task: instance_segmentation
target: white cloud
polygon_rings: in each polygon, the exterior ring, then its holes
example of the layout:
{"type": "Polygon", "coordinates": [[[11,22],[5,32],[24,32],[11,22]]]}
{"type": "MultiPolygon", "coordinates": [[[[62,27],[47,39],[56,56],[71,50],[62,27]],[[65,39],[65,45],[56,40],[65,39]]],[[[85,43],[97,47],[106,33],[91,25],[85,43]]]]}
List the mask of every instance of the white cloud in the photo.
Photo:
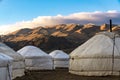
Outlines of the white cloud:
{"type": "Polygon", "coordinates": [[[70,14],[66,16],[64,16],[60,14],[59,14],[55,16],[37,16],[39,17],[32,19],[34,20],[28,21],[24,21],[18,22],[14,24],[6,25],[1,25],[0,28],[0,34],[6,34],[22,28],[32,28],[40,26],[50,25],[63,24],[71,23],[84,24],[88,23],[101,24],[108,22],[109,19],[112,19],[115,24],[120,24],[120,12],[119,12],[115,10],[110,10],[106,12],[97,11],[93,12],[82,12],[70,14]]]}

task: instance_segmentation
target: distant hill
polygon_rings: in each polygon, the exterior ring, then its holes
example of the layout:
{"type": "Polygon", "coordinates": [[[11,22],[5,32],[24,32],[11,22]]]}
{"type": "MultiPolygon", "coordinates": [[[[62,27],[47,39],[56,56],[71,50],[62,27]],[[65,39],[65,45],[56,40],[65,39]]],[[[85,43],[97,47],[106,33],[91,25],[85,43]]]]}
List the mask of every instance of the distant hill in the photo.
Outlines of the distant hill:
{"type": "MultiPolygon", "coordinates": [[[[2,39],[4,42],[5,43],[9,46],[16,50],[17,50],[27,45],[34,45],[46,51],[50,51],[55,49],[59,49],[66,50],[68,52],[72,51],[74,49],[86,41],[91,37],[97,33],[103,31],[107,31],[109,30],[109,26],[108,24],[104,24],[100,26],[90,23],[88,24],[83,25],[77,24],[61,24],[52,26],[48,27],[50,26],[44,27],[38,27],[33,29],[29,29],[27,28],[18,30],[12,33],[6,35],[2,37],[2,39]]],[[[118,34],[120,31],[120,27],[116,25],[113,26],[113,31],[117,32],[118,34]]]]}

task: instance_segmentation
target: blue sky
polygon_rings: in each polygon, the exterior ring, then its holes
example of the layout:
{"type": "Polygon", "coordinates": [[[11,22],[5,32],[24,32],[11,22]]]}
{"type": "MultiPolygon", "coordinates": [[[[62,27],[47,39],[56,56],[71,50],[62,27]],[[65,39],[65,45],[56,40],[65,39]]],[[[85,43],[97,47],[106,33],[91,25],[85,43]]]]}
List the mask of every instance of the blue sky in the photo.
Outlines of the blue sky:
{"type": "Polygon", "coordinates": [[[120,2],[119,0],[2,0],[0,4],[0,25],[10,24],[14,24],[13,23],[25,20],[31,20],[36,17],[41,16],[54,16],[58,14],[66,15],[78,12],[87,12],[100,11],[115,10],[120,11],[120,6],[119,2],[120,2]]]}
{"type": "Polygon", "coordinates": [[[98,24],[100,25],[104,23],[108,23],[110,18],[111,19],[112,19],[114,24],[120,24],[120,0],[0,0],[0,34],[6,34],[22,28],[34,28],[34,27],[50,25],[63,24],[75,23],[80,24],[85,24],[89,23],[98,24]]]}

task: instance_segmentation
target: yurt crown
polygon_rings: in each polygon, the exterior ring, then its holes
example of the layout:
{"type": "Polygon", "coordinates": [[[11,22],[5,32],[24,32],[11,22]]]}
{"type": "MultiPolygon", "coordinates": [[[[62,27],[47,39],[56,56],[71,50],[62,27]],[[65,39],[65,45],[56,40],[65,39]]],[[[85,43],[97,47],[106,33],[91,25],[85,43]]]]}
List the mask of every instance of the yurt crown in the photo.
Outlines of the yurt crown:
{"type": "Polygon", "coordinates": [[[113,39],[115,36],[115,38],[120,37],[120,35],[117,34],[113,32],[109,32],[105,31],[106,32],[100,32],[95,34],[98,35],[102,34],[109,37],[113,39]]]}

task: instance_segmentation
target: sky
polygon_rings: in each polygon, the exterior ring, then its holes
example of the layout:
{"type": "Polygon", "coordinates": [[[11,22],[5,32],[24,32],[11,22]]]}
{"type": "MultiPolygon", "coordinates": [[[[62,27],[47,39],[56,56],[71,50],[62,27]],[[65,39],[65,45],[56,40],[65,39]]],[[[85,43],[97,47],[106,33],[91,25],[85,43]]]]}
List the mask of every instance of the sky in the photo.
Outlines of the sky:
{"type": "Polygon", "coordinates": [[[0,0],[0,34],[4,34],[23,28],[33,28],[39,26],[53,25],[60,24],[66,24],[71,23],[84,24],[88,23],[101,24],[109,22],[109,19],[112,19],[115,24],[120,24],[120,0],[0,0]]]}

